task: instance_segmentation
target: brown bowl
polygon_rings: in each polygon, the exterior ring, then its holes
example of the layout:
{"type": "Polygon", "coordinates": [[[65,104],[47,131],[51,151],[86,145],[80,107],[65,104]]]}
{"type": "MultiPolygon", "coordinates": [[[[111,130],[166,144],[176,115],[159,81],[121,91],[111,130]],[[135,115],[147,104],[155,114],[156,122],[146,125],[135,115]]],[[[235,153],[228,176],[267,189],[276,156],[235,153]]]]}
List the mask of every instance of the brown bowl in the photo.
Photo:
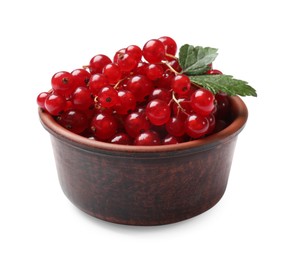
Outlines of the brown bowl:
{"type": "Polygon", "coordinates": [[[230,97],[233,117],[232,123],[223,130],[210,136],[197,140],[173,145],[153,146],[130,146],[113,144],[91,140],[71,132],[62,127],[48,114],[39,110],[40,120],[45,129],[50,133],[60,184],[65,194],[73,204],[88,214],[100,219],[120,224],[139,225],[158,225],[172,223],[187,219],[202,213],[214,206],[222,197],[226,188],[237,138],[247,121],[248,111],[243,101],[238,97],[230,97]]]}

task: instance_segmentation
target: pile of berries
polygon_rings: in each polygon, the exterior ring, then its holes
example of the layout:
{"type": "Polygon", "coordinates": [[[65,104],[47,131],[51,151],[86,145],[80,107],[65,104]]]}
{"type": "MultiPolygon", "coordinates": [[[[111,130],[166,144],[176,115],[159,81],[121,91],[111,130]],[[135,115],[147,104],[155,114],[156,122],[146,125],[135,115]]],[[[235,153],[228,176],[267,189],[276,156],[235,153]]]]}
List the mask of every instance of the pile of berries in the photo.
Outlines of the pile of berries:
{"type": "MultiPolygon", "coordinates": [[[[38,106],[45,111],[53,116],[60,125],[75,133],[95,140],[117,144],[134,145],[160,145],[174,144],[204,137],[221,130],[229,123],[229,104],[227,95],[220,93],[215,95],[206,89],[191,83],[189,77],[183,73],[176,56],[177,44],[172,38],[166,36],[156,39],[152,39],[145,43],[142,49],[136,45],[131,45],[116,52],[112,59],[105,55],[101,54],[94,56],[90,61],[88,65],[70,72],[64,71],[57,72],[52,77],[51,82],[52,90],[40,93],[37,98],[38,106]]],[[[221,72],[210,67],[206,74],[221,74],[221,72]]]]}

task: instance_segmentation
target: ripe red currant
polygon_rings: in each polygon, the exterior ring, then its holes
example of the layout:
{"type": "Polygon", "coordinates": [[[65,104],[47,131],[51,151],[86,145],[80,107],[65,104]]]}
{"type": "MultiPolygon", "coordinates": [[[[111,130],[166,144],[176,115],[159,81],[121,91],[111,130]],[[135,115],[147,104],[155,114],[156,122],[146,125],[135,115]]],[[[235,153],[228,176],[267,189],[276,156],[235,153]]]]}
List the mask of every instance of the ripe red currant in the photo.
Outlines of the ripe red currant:
{"type": "Polygon", "coordinates": [[[89,88],[93,95],[98,95],[99,90],[104,87],[109,85],[109,82],[107,78],[104,74],[100,74],[98,73],[93,75],[92,75],[88,84],[89,88]]]}
{"type": "MultiPolygon", "coordinates": [[[[176,54],[177,49],[177,45],[175,41],[171,38],[167,36],[163,36],[158,39],[159,40],[164,44],[165,48],[166,54],[168,54],[172,56],[175,56],[176,54]]],[[[169,60],[170,60],[173,58],[169,56],[165,57],[169,60]]]]}
{"type": "Polygon", "coordinates": [[[130,113],[135,110],[136,106],[136,99],[132,92],[125,90],[122,90],[118,91],[118,102],[115,106],[116,113],[122,115],[126,115],[129,113],[130,113]]]}
{"type": "Polygon", "coordinates": [[[128,145],[132,144],[132,140],[129,136],[128,134],[124,133],[120,132],[122,133],[118,133],[114,136],[112,138],[110,141],[111,143],[116,144],[128,145]]]}
{"type": "Polygon", "coordinates": [[[136,75],[131,77],[130,77],[127,82],[127,86],[126,89],[132,92],[138,102],[140,102],[144,101],[146,97],[150,95],[153,90],[153,83],[146,77],[142,75],[136,75]]]}
{"type": "Polygon", "coordinates": [[[75,85],[74,84],[74,78],[71,73],[65,71],[62,71],[55,73],[52,77],[51,81],[52,89],[56,92],[64,96],[69,96],[74,90],[75,85]]]}
{"type": "Polygon", "coordinates": [[[162,66],[158,64],[149,64],[147,67],[146,72],[146,76],[151,80],[156,80],[162,77],[163,75],[164,70],[162,66]]]}
{"type": "Polygon", "coordinates": [[[174,59],[168,62],[169,66],[175,70],[177,72],[181,72],[182,70],[182,69],[178,60],[174,59]]]}
{"type": "Polygon", "coordinates": [[[126,52],[124,54],[120,54],[117,59],[117,63],[121,71],[121,72],[128,73],[135,69],[137,66],[140,60],[133,55],[135,54],[131,54],[126,52]]]}
{"type": "Polygon", "coordinates": [[[114,63],[109,63],[104,67],[102,72],[107,78],[109,82],[109,84],[113,85],[117,83],[121,78],[122,77],[122,73],[118,65],[114,63]]]}
{"type": "Polygon", "coordinates": [[[179,143],[176,137],[169,135],[167,136],[162,140],[162,144],[164,145],[177,144],[179,143]]]}
{"type": "Polygon", "coordinates": [[[125,54],[126,53],[126,49],[124,48],[123,48],[119,50],[114,54],[113,61],[115,63],[117,63],[119,56],[125,54]]]}
{"type": "Polygon", "coordinates": [[[176,116],[172,116],[166,124],[166,129],[169,134],[173,136],[177,137],[181,136],[185,134],[185,127],[184,120],[180,117],[176,116]]]}
{"type": "Polygon", "coordinates": [[[167,89],[172,90],[171,85],[172,87],[172,81],[175,76],[174,74],[168,71],[164,73],[161,78],[157,79],[155,82],[156,87],[160,88],[164,88],[167,89]]]}
{"type": "Polygon", "coordinates": [[[146,107],[146,114],[148,118],[153,125],[158,125],[156,126],[162,125],[167,123],[170,118],[171,112],[169,105],[164,101],[159,99],[156,99],[149,102],[146,107]]]}
{"type": "Polygon", "coordinates": [[[85,111],[83,110],[88,110],[93,103],[93,99],[92,98],[91,93],[88,88],[84,87],[78,87],[74,92],[71,99],[74,108],[80,110],[85,111]]]}
{"type": "Polygon", "coordinates": [[[161,143],[160,137],[159,136],[155,131],[149,130],[147,131],[146,131],[137,136],[134,141],[134,144],[140,146],[147,146],[160,145],[161,143]]]}
{"type": "Polygon", "coordinates": [[[101,105],[101,106],[105,108],[109,108],[115,106],[118,102],[119,100],[117,91],[112,87],[111,86],[107,86],[100,89],[100,91],[98,93],[98,101],[101,105]]]}
{"type": "Polygon", "coordinates": [[[90,60],[90,62],[89,66],[88,66],[91,73],[92,74],[101,73],[103,69],[107,64],[112,63],[111,59],[107,56],[102,54],[99,54],[95,56],[90,60]]]}
{"type": "Polygon", "coordinates": [[[141,113],[133,112],[126,117],[124,121],[124,126],[126,131],[130,136],[134,138],[140,134],[150,129],[150,124],[145,115],[141,113]]]}
{"type": "Polygon", "coordinates": [[[48,92],[41,92],[37,97],[37,103],[39,107],[45,110],[45,102],[46,98],[50,95],[49,94],[48,92]]]}
{"type": "Polygon", "coordinates": [[[149,97],[149,101],[156,99],[159,99],[164,101],[168,104],[170,101],[172,97],[171,93],[168,89],[162,88],[155,88],[152,92],[150,96],[149,97]]]}
{"type": "Polygon", "coordinates": [[[191,95],[191,105],[195,112],[204,116],[206,116],[213,112],[214,108],[214,102],[215,98],[213,94],[213,93],[206,89],[202,88],[198,89],[191,95]]]}
{"type": "Polygon", "coordinates": [[[118,127],[118,122],[116,118],[112,115],[103,113],[99,113],[94,116],[91,122],[91,129],[97,139],[98,140],[105,141],[110,139],[116,134],[118,127]]]}
{"type": "Polygon", "coordinates": [[[207,118],[200,115],[194,114],[189,116],[185,122],[185,130],[188,135],[196,139],[201,137],[205,135],[207,132],[209,127],[209,123],[207,118]]]}
{"type": "Polygon", "coordinates": [[[133,70],[134,75],[145,75],[146,77],[147,69],[148,65],[149,67],[149,63],[141,61],[137,64],[137,66],[134,70],[134,72],[133,70]]]}
{"type": "Polygon", "coordinates": [[[80,86],[87,87],[88,83],[90,79],[91,75],[87,70],[83,69],[76,69],[72,71],[71,74],[73,76],[75,88],[80,87],[80,86]]]}
{"type": "Polygon", "coordinates": [[[127,53],[135,58],[136,61],[137,59],[138,63],[141,59],[142,57],[142,51],[140,47],[136,45],[131,45],[127,47],[125,51],[127,53]]]}
{"type": "Polygon", "coordinates": [[[229,116],[229,108],[230,104],[229,103],[228,97],[227,95],[222,93],[219,93],[215,95],[216,105],[216,110],[215,114],[216,118],[224,120],[227,120],[229,116]]]}
{"type": "Polygon", "coordinates": [[[145,43],[145,44],[142,51],[143,51],[143,55],[146,60],[150,63],[158,63],[165,59],[165,47],[164,45],[160,40],[156,39],[152,39],[145,43]]]}
{"type": "Polygon", "coordinates": [[[52,93],[48,95],[44,102],[45,110],[49,113],[54,116],[59,115],[64,109],[66,105],[66,101],[65,97],[59,94],[55,93],[52,93]]]}
{"type": "Polygon", "coordinates": [[[189,114],[193,114],[194,112],[191,106],[190,101],[184,98],[179,98],[181,99],[177,99],[177,104],[176,102],[172,102],[171,107],[172,107],[172,111],[173,115],[180,117],[183,120],[185,120],[189,114]]]}
{"type": "Polygon", "coordinates": [[[219,70],[215,69],[211,69],[207,71],[206,74],[211,75],[215,75],[224,74],[219,70]]]}
{"type": "Polygon", "coordinates": [[[89,125],[89,122],[87,117],[85,113],[81,111],[71,109],[73,110],[68,110],[63,113],[59,116],[57,118],[57,122],[65,128],[69,130],[74,133],[79,134],[86,130],[89,125]]]}
{"type": "Polygon", "coordinates": [[[189,77],[183,74],[178,74],[172,79],[171,86],[174,92],[176,92],[178,94],[184,95],[189,92],[191,85],[191,83],[189,77]]]}

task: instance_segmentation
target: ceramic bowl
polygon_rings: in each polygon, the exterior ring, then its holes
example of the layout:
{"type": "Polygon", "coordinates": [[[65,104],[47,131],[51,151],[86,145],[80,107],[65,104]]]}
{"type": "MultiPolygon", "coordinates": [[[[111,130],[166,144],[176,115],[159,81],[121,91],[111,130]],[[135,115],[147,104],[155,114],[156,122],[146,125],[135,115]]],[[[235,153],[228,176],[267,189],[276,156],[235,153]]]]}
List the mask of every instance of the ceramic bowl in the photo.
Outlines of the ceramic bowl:
{"type": "Polygon", "coordinates": [[[226,189],[235,148],[238,135],[244,127],[247,120],[248,113],[247,108],[240,97],[230,97],[229,99],[232,109],[232,120],[231,124],[219,132],[201,139],[173,145],[147,146],[134,146],[113,144],[92,140],[73,133],[60,126],[50,115],[39,109],[39,115],[41,123],[50,134],[60,184],[65,195],[75,206],[92,216],[107,221],[121,224],[136,225],[159,225],[173,223],[193,217],[204,212],[214,206],[222,197],[226,189]]]}

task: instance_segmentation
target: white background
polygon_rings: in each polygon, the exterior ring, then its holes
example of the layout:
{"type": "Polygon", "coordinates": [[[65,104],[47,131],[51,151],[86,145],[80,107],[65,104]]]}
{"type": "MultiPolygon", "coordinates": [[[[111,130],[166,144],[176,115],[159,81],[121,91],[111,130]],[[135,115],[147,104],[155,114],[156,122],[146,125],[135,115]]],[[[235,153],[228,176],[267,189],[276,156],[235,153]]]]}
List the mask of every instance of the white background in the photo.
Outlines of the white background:
{"type": "Polygon", "coordinates": [[[87,0],[55,1],[12,0],[0,2],[0,75],[1,151],[0,196],[0,259],[83,259],[266,259],[290,259],[289,244],[290,224],[289,201],[290,197],[289,136],[289,45],[289,1],[278,0],[274,1],[183,1],[131,1],[127,0],[113,1],[91,1],[87,0]],[[74,207],[63,194],[58,182],[49,136],[39,123],[37,112],[36,97],[39,92],[49,90],[51,75],[60,70],[70,71],[88,63],[95,54],[102,53],[112,56],[116,50],[131,44],[142,46],[147,41],[167,34],[175,39],[179,46],[186,43],[219,48],[219,55],[214,65],[225,73],[247,81],[258,91],[258,98],[249,97],[244,98],[249,110],[249,120],[238,141],[227,190],[221,201],[213,208],[200,216],[179,223],[156,227],[135,227],[112,224],[87,216],[74,207]]]}

